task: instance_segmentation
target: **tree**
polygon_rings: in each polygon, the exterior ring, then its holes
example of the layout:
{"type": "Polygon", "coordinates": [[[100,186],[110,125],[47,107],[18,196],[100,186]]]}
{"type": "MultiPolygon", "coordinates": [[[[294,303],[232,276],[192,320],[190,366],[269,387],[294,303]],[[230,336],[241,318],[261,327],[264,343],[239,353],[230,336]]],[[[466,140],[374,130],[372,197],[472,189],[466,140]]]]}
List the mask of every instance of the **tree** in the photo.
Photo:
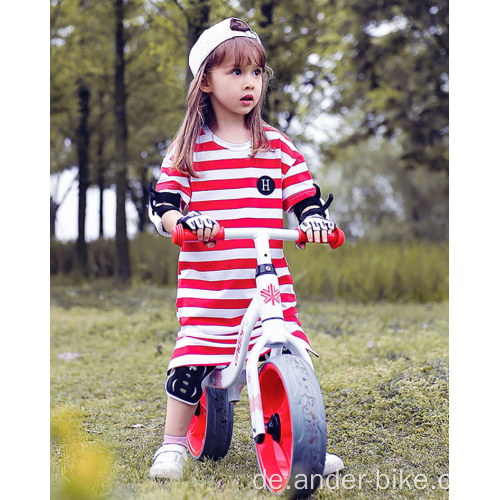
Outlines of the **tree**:
{"type": "MultiPolygon", "coordinates": [[[[90,102],[90,89],[87,83],[88,67],[86,60],[87,38],[84,30],[75,27],[74,21],[78,18],[86,18],[82,15],[87,7],[73,0],[63,2],[55,0],[51,3],[51,148],[53,152],[51,170],[60,171],[71,166],[68,162],[74,160],[78,164],[79,172],[77,260],[80,271],[86,276],[87,272],[87,251],[85,233],[86,201],[87,190],[89,186],[89,154],[90,132],[89,128],[90,102]]],[[[55,230],[55,220],[58,207],[52,198],[51,203],[51,216],[54,220],[50,230],[55,230]]]]}
{"type": "Polygon", "coordinates": [[[152,176],[152,170],[161,163],[161,157],[174,135],[183,117],[186,79],[187,48],[185,42],[186,33],[184,29],[185,13],[173,2],[145,2],[138,8],[129,14],[126,20],[127,51],[126,56],[127,71],[126,76],[128,123],[128,172],[127,195],[136,207],[138,218],[138,230],[142,231],[146,227],[148,193],[146,187],[152,176]]]}
{"type": "Polygon", "coordinates": [[[405,184],[405,214],[414,237],[421,238],[430,236],[434,239],[447,238],[448,222],[448,92],[448,0],[425,0],[417,3],[407,0],[362,0],[355,2],[338,2],[347,14],[339,18],[336,27],[344,43],[339,48],[339,59],[334,70],[339,90],[331,110],[346,118],[351,113],[361,117],[354,128],[335,147],[337,155],[341,155],[341,148],[360,144],[369,137],[380,136],[398,143],[401,151],[398,163],[394,167],[405,184]]]}
{"type": "Polygon", "coordinates": [[[330,21],[333,14],[332,2],[325,0],[317,0],[313,2],[304,2],[296,0],[279,1],[275,0],[241,0],[241,14],[259,34],[266,49],[269,64],[274,72],[264,113],[266,121],[299,140],[306,140],[304,133],[312,117],[317,115],[325,110],[321,103],[331,84],[324,67],[317,63],[321,61],[317,54],[328,57],[330,47],[336,44],[340,39],[330,27],[330,21]]]}
{"type": "Polygon", "coordinates": [[[85,235],[86,209],[87,203],[86,198],[89,185],[89,148],[90,136],[88,124],[90,111],[89,109],[90,91],[84,79],[80,79],[78,83],[79,113],[79,123],[77,135],[77,145],[79,173],[78,215],[78,227],[77,250],[77,256],[80,270],[86,277],[88,273],[87,245],[85,235]]]}
{"type": "MultiPolygon", "coordinates": [[[[441,196],[441,192],[447,185],[447,176],[445,172],[428,172],[422,168],[410,170],[401,167],[402,144],[395,140],[390,140],[379,134],[339,149],[335,145],[323,144],[322,155],[328,168],[324,170],[322,177],[322,187],[325,193],[332,191],[336,198],[330,212],[340,226],[344,228],[349,238],[367,238],[384,241],[405,241],[418,235],[423,240],[442,241],[447,233],[448,224],[447,217],[448,208],[447,199],[441,196]],[[420,219],[416,220],[413,216],[413,211],[418,200],[420,219]]],[[[346,137],[352,134],[358,127],[363,118],[349,115],[344,125],[346,137]]]]}
{"type": "MultiPolygon", "coordinates": [[[[145,0],[128,1],[80,2],[76,0],[54,1],[51,5],[51,79],[51,126],[52,172],[61,171],[75,164],[83,171],[79,188],[81,207],[85,198],[83,194],[89,185],[98,185],[101,191],[114,184],[117,191],[117,256],[119,276],[126,281],[129,274],[127,232],[125,214],[125,200],[129,197],[138,201],[138,211],[144,219],[146,196],[143,188],[152,163],[148,156],[159,156],[180,122],[185,72],[181,77],[177,69],[172,70],[180,56],[177,49],[182,38],[178,36],[166,37],[161,24],[157,21],[156,4],[145,0]],[[161,61],[158,55],[160,42],[171,53],[167,61],[161,61]],[[109,18],[117,18],[114,33],[109,30],[109,18]],[[89,92],[86,104],[82,105],[81,97],[86,96],[83,85],[89,92]],[[86,138],[79,138],[84,130],[86,138]]],[[[79,227],[84,228],[85,211],[80,207],[79,227]]],[[[171,24],[176,25],[179,15],[169,16],[171,24]]],[[[102,236],[103,217],[101,201],[100,232],[102,236]]],[[[79,241],[84,241],[82,228],[79,234],[79,241]]],[[[56,210],[51,210],[51,216],[55,217],[56,210]]]]}
{"type": "Polygon", "coordinates": [[[115,180],[116,190],[116,234],[115,238],[117,262],[117,276],[124,282],[128,281],[131,275],[126,215],[125,207],[127,186],[127,139],[128,133],[127,128],[125,74],[125,53],[124,20],[125,16],[123,0],[115,0],[114,20],[115,24],[115,86],[114,90],[115,102],[115,136],[116,158],[115,180]]]}
{"type": "Polygon", "coordinates": [[[344,25],[350,35],[341,66],[343,82],[340,98],[332,109],[341,112],[343,107],[363,109],[364,119],[358,132],[351,137],[351,141],[380,132],[386,137],[398,136],[404,148],[404,153],[401,158],[407,169],[424,165],[431,171],[448,171],[448,165],[448,74],[449,12],[447,0],[426,0],[415,2],[408,0],[360,0],[349,5],[349,22],[344,25]]]}

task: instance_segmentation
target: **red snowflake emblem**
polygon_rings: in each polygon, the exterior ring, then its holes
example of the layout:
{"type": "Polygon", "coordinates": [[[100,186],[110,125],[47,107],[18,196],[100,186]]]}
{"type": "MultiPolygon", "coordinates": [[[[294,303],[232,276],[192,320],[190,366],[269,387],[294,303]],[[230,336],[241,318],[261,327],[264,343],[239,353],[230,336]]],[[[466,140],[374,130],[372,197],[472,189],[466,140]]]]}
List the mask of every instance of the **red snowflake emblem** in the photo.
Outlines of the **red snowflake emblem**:
{"type": "Polygon", "coordinates": [[[261,291],[261,295],[264,299],[264,303],[268,304],[266,303],[272,302],[272,305],[275,305],[277,303],[281,303],[280,291],[279,290],[275,288],[273,284],[270,284],[268,288],[261,291]]]}

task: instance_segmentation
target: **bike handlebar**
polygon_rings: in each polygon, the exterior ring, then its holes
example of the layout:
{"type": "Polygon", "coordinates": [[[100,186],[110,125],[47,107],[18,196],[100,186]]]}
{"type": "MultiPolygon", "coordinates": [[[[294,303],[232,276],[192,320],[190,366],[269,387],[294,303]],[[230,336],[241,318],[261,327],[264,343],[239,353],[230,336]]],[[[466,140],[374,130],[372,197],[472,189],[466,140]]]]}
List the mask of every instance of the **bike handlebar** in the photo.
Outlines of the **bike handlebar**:
{"type": "MultiPolygon", "coordinates": [[[[216,241],[234,239],[251,239],[259,232],[265,232],[269,234],[270,239],[274,239],[292,241],[299,243],[309,243],[306,234],[298,228],[294,229],[251,228],[225,228],[221,226],[219,231],[211,241],[216,241]]],[[[193,234],[189,229],[185,229],[181,223],[173,228],[171,235],[172,241],[176,245],[181,246],[186,242],[199,242],[197,235],[193,234]]],[[[345,242],[345,235],[342,229],[336,227],[332,235],[328,235],[328,243],[332,249],[340,247],[345,242]]]]}

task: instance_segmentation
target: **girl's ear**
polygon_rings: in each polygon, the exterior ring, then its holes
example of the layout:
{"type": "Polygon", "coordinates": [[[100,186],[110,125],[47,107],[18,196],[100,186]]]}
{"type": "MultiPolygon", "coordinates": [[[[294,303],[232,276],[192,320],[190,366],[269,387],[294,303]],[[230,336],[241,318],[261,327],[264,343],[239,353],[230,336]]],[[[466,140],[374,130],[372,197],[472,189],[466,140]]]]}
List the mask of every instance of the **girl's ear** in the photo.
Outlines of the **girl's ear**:
{"type": "Polygon", "coordinates": [[[204,92],[206,93],[210,93],[211,91],[209,79],[207,75],[207,74],[204,73],[200,84],[200,89],[204,92]]]}

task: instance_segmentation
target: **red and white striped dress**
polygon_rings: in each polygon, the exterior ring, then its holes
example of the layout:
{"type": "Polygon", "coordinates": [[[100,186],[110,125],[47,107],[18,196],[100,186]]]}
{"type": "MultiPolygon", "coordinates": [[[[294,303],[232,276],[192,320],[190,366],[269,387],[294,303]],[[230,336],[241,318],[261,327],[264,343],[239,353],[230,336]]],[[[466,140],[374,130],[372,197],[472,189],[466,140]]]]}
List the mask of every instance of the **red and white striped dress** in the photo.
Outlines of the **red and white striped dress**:
{"type": "MultiPolygon", "coordinates": [[[[217,137],[205,126],[198,137],[194,155],[194,167],[201,177],[195,178],[173,169],[171,152],[165,156],[156,190],[162,192],[180,193],[182,209],[196,210],[211,216],[226,228],[244,227],[283,228],[283,211],[290,212],[296,203],[316,193],[312,179],[303,157],[285,135],[270,126],[264,128],[272,146],[269,151],[250,157],[251,147],[250,141],[242,144],[231,144],[217,137]]],[[[168,368],[193,365],[226,365],[230,363],[235,349],[239,326],[243,316],[255,293],[255,278],[256,260],[253,240],[218,241],[215,247],[209,249],[201,242],[186,242],[180,251],[178,272],[177,315],[181,327],[168,368]]],[[[271,241],[271,256],[278,275],[286,329],[309,345],[297,316],[296,300],[292,279],[283,251],[283,242],[271,241]]],[[[252,333],[249,349],[253,346],[262,330],[260,320],[252,333]]]]}

